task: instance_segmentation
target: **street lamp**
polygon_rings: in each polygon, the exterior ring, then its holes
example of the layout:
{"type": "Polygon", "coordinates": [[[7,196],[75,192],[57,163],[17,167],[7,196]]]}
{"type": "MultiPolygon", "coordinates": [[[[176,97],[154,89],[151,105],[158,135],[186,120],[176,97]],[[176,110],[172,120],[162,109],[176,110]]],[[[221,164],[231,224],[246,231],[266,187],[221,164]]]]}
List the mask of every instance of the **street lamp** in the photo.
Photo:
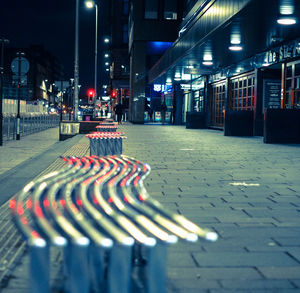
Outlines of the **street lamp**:
{"type": "Polygon", "coordinates": [[[98,52],[97,54],[98,33],[98,6],[96,2],[94,1],[86,1],[85,3],[87,8],[91,9],[91,8],[95,7],[95,61],[94,68],[95,72],[94,81],[94,92],[95,90],[94,98],[95,96],[97,100],[97,56],[98,52]]]}
{"type": "Polygon", "coordinates": [[[78,96],[79,90],[78,92],[79,76],[79,29],[79,0],[76,0],[76,4],[75,23],[75,52],[74,71],[74,117],[75,121],[78,121],[78,96]]]}
{"type": "Polygon", "coordinates": [[[0,41],[2,46],[1,49],[1,54],[0,73],[0,81],[1,85],[0,92],[0,146],[4,145],[3,144],[3,112],[2,105],[3,95],[4,79],[3,77],[4,73],[4,46],[9,43],[9,40],[5,39],[6,38],[1,38],[0,41]]]}

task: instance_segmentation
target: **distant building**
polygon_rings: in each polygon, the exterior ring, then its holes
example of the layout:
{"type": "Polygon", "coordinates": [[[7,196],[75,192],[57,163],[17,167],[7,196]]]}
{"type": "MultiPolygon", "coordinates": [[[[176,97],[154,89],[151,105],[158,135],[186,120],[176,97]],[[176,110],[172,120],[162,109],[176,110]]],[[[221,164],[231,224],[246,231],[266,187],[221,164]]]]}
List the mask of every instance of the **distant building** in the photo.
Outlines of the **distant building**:
{"type": "Polygon", "coordinates": [[[128,29],[129,35],[130,72],[130,82],[129,117],[131,122],[138,123],[144,123],[144,118],[145,104],[150,94],[147,89],[148,81],[148,72],[151,68],[156,63],[166,50],[170,48],[178,35],[179,26],[182,20],[184,8],[184,0],[132,0],[130,8],[129,25],[128,29]]]}
{"type": "Polygon", "coordinates": [[[33,45],[28,48],[7,48],[5,52],[5,67],[4,84],[3,97],[7,99],[18,99],[18,91],[17,87],[18,81],[18,73],[13,72],[12,65],[13,60],[16,58],[18,53],[23,53],[21,58],[25,58],[29,64],[29,71],[21,77],[20,99],[28,101],[42,101],[49,104],[55,102],[53,87],[54,81],[63,79],[64,75],[62,66],[58,60],[50,53],[45,50],[43,46],[33,45]]]}
{"type": "Polygon", "coordinates": [[[110,0],[111,6],[111,37],[110,56],[106,59],[110,61],[110,83],[109,90],[110,90],[113,102],[113,105],[118,102],[123,104],[126,112],[128,112],[129,104],[129,84],[130,68],[129,63],[128,40],[128,30],[129,4],[129,0],[110,0]],[[112,94],[113,91],[116,94],[112,94]],[[114,98],[113,95],[117,95],[114,98]]]}

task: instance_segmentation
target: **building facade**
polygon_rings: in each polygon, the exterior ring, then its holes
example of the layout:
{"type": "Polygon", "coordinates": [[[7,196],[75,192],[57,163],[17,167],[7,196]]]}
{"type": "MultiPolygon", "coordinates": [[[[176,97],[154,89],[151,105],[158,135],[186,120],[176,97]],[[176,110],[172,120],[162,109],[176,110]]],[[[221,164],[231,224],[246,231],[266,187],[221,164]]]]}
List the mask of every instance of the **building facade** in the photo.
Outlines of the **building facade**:
{"type": "MultiPolygon", "coordinates": [[[[152,89],[162,88],[161,95],[172,100],[172,110],[175,124],[198,124],[198,127],[209,127],[223,130],[230,135],[235,128],[245,126],[244,131],[238,130],[245,134],[252,130],[254,135],[263,135],[266,112],[294,109],[300,108],[299,86],[300,34],[300,1],[286,0],[243,0],[239,1],[229,0],[200,0],[186,2],[186,8],[183,12],[184,17],[177,32],[177,38],[159,60],[146,72],[148,85],[152,89]]],[[[135,91],[133,99],[139,99],[139,93],[135,91]]],[[[133,112],[142,112],[137,107],[133,112]]],[[[133,72],[138,72],[132,65],[133,72]]]]}
{"type": "Polygon", "coordinates": [[[163,54],[173,43],[177,37],[179,26],[182,20],[183,10],[183,5],[184,1],[180,0],[166,0],[162,1],[156,0],[132,0],[130,5],[129,24],[128,28],[129,38],[130,72],[130,86],[129,109],[129,118],[132,123],[144,123],[145,104],[151,91],[147,90],[148,80],[148,73],[150,69],[159,59],[163,54]]]}
{"type": "Polygon", "coordinates": [[[112,0],[111,3],[111,25],[112,23],[111,31],[111,48],[110,52],[111,56],[110,71],[110,85],[109,89],[111,94],[112,100],[112,108],[116,103],[120,103],[123,105],[125,113],[128,113],[129,103],[129,76],[130,71],[129,64],[128,41],[128,30],[129,4],[129,0],[112,0]]]}
{"type": "Polygon", "coordinates": [[[28,48],[8,48],[5,53],[5,71],[4,78],[3,97],[7,99],[18,99],[18,95],[21,100],[30,101],[42,101],[48,104],[55,102],[54,89],[54,82],[58,80],[63,80],[64,75],[62,66],[58,60],[41,46],[31,46],[28,48]],[[26,68],[24,73],[23,71],[19,82],[19,74],[14,68],[19,53],[24,62],[20,67],[22,68],[26,68]],[[18,91],[18,84],[20,82],[20,88],[18,91]]]}

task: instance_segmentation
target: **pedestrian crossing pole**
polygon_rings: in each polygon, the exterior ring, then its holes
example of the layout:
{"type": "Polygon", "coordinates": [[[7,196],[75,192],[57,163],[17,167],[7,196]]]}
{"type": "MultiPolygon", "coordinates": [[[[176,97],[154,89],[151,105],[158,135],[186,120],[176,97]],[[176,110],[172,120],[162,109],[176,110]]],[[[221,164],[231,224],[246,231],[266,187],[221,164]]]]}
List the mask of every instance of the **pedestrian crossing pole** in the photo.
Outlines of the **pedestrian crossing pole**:
{"type": "Polygon", "coordinates": [[[21,54],[23,53],[18,53],[18,76],[17,93],[17,99],[18,97],[17,104],[17,113],[16,136],[16,140],[20,140],[20,100],[21,76],[21,54]]]}

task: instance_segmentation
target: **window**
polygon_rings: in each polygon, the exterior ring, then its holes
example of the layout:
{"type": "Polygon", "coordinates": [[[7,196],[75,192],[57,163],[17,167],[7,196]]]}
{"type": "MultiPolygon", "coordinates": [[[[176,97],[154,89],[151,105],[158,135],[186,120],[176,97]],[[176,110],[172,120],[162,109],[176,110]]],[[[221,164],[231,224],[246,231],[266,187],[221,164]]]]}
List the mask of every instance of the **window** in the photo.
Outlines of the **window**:
{"type": "Polygon", "coordinates": [[[285,86],[285,94],[284,103],[283,107],[289,109],[300,109],[300,61],[297,61],[287,64],[287,68],[285,86]]]}
{"type": "Polygon", "coordinates": [[[158,0],[145,0],[145,19],[157,19],[158,17],[158,0]]]}
{"type": "Polygon", "coordinates": [[[123,26],[123,41],[124,45],[126,43],[128,43],[128,26],[129,25],[125,24],[123,26]]]}
{"type": "Polygon", "coordinates": [[[164,3],[164,19],[169,20],[176,20],[177,18],[177,1],[175,0],[165,0],[164,3]]]}
{"type": "Polygon", "coordinates": [[[195,91],[193,95],[193,108],[192,110],[196,112],[203,112],[204,110],[204,91],[202,88],[201,90],[195,91]]]}
{"type": "Polygon", "coordinates": [[[123,15],[128,15],[129,13],[129,0],[123,0],[123,7],[122,12],[123,10],[123,15]]]}
{"type": "Polygon", "coordinates": [[[229,108],[232,110],[253,110],[254,108],[254,74],[252,73],[250,74],[237,77],[231,78],[230,83],[229,104],[229,108]]]}

